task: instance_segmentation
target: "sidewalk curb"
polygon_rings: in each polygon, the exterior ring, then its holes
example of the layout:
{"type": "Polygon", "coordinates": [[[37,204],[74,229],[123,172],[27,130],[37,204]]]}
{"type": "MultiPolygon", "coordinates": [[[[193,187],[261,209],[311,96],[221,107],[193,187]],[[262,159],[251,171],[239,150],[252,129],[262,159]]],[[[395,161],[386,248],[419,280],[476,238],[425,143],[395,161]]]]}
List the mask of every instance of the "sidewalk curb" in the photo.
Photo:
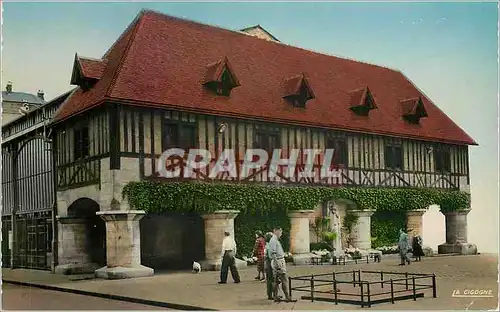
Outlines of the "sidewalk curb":
{"type": "Polygon", "coordinates": [[[218,311],[218,310],[194,306],[171,303],[137,298],[122,296],[118,295],[106,294],[75,289],[66,288],[47,285],[25,282],[6,280],[2,279],[2,283],[13,284],[23,286],[34,287],[48,290],[65,292],[70,293],[89,296],[134,303],[142,304],[176,310],[195,311],[218,311]]]}

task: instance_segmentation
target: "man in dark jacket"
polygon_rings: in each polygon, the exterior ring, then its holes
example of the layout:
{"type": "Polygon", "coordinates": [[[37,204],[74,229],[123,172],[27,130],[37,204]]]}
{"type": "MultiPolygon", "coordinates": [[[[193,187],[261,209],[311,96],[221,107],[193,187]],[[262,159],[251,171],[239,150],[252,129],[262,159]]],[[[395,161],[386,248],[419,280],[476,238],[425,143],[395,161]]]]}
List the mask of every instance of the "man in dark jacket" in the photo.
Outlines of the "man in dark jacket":
{"type": "Polygon", "coordinates": [[[271,232],[268,233],[266,233],[265,238],[266,242],[265,253],[265,270],[267,279],[266,280],[267,292],[267,296],[269,300],[273,300],[273,281],[274,283],[273,271],[271,263],[270,245],[269,242],[274,234],[271,232]]]}

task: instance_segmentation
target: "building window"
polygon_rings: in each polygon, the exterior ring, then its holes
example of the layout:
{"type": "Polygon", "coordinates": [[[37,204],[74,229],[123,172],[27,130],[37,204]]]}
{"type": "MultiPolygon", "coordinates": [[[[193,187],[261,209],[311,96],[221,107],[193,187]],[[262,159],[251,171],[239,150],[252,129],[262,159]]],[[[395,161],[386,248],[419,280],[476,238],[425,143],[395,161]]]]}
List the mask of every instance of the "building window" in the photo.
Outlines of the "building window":
{"type": "Polygon", "coordinates": [[[231,77],[229,72],[227,71],[229,70],[225,70],[222,75],[220,84],[218,85],[217,90],[217,94],[224,96],[229,96],[232,88],[233,88],[233,85],[231,77]]]}
{"type": "Polygon", "coordinates": [[[438,172],[451,172],[451,160],[450,151],[448,148],[444,147],[440,146],[442,147],[435,147],[434,150],[434,161],[435,171],[438,172]]]}
{"type": "Polygon", "coordinates": [[[178,148],[188,150],[197,146],[196,141],[196,125],[194,124],[178,122],[166,121],[164,125],[162,146],[164,151],[168,149],[174,148],[178,148]]]}
{"type": "Polygon", "coordinates": [[[312,90],[304,74],[296,75],[296,76],[285,79],[284,85],[285,87],[285,93],[283,97],[288,101],[295,107],[305,108],[307,101],[315,98],[312,90]]]}
{"type": "Polygon", "coordinates": [[[88,126],[82,126],[84,127],[75,128],[74,131],[74,158],[75,160],[79,160],[85,158],[89,156],[89,130],[88,126]]]}
{"type": "Polygon", "coordinates": [[[398,170],[402,170],[403,168],[403,153],[401,145],[386,145],[384,150],[385,162],[385,167],[388,169],[398,170]]]}
{"type": "Polygon", "coordinates": [[[334,151],[333,164],[337,165],[341,165],[348,166],[348,152],[346,140],[342,138],[327,138],[326,145],[326,149],[334,149],[334,151]]]}
{"type": "Polygon", "coordinates": [[[255,137],[254,148],[259,149],[263,149],[267,151],[270,155],[269,155],[271,158],[273,150],[276,149],[280,148],[280,136],[278,133],[267,131],[260,130],[256,130],[255,133],[255,137]]]}

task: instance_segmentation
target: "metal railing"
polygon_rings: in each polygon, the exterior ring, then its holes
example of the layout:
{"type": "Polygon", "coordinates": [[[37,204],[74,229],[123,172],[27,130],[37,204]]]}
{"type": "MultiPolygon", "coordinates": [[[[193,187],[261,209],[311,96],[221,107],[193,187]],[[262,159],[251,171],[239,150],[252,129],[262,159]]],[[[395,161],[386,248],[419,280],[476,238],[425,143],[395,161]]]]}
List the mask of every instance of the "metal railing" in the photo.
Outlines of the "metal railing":
{"type": "Polygon", "coordinates": [[[423,290],[432,290],[433,299],[437,297],[436,282],[435,274],[410,273],[406,272],[370,271],[353,270],[353,271],[334,272],[330,273],[305,275],[306,276],[289,277],[289,293],[291,297],[293,291],[309,293],[308,295],[302,296],[301,299],[331,302],[336,304],[341,303],[359,304],[362,307],[369,307],[373,304],[388,302],[395,303],[395,301],[411,299],[415,300],[424,296],[423,290]],[[350,293],[338,289],[338,285],[349,285],[358,290],[350,293]],[[362,280],[362,273],[373,276],[375,280],[362,280]],[[307,285],[297,286],[292,284],[298,281],[307,285]],[[330,290],[324,290],[320,288],[324,286],[330,286],[330,290]],[[398,286],[404,286],[403,289],[394,289],[398,286]],[[389,287],[389,291],[383,291],[384,287],[389,287]],[[380,285],[380,291],[374,290],[380,285]],[[343,297],[350,297],[355,299],[347,299],[343,297]],[[401,294],[410,292],[412,294],[401,294]],[[392,278],[395,276],[399,278],[392,278]]]}
{"type": "Polygon", "coordinates": [[[358,257],[360,258],[349,259],[345,256],[335,257],[333,258],[331,263],[330,264],[330,260],[325,260],[321,257],[312,257],[311,262],[312,265],[321,265],[325,264],[329,265],[340,265],[364,263],[366,262],[367,264],[371,261],[376,263],[381,261],[381,258],[377,258],[376,256],[372,255],[365,255],[367,256],[358,257]]]}

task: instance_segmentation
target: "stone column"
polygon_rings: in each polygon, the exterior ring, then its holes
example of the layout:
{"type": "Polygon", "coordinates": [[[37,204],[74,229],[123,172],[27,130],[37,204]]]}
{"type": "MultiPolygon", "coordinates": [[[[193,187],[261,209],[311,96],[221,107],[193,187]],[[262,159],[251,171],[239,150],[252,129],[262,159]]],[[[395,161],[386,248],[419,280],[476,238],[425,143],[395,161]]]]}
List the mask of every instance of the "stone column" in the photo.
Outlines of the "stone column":
{"type": "MultiPolygon", "coordinates": [[[[239,213],[237,210],[220,210],[209,214],[202,215],[205,225],[205,259],[200,262],[203,270],[219,271],[222,263],[222,242],[224,238],[224,232],[229,231],[231,235],[234,239],[234,220],[239,213]]],[[[236,259],[236,264],[237,268],[242,269],[247,267],[246,261],[236,259]]]]}
{"type": "Polygon", "coordinates": [[[106,257],[107,265],[95,271],[96,277],[108,279],[118,279],[138,277],[151,276],[154,274],[154,270],[150,268],[141,265],[140,234],[139,222],[146,212],[135,210],[122,211],[116,210],[114,211],[101,211],[96,213],[106,222],[106,257]]]}
{"type": "Polygon", "coordinates": [[[73,274],[92,273],[99,267],[98,264],[92,262],[90,255],[89,244],[86,227],[87,220],[82,218],[64,217],[57,217],[58,225],[58,264],[55,268],[55,273],[69,275],[73,274]]]}
{"type": "Polygon", "coordinates": [[[358,221],[354,224],[351,235],[353,235],[353,240],[352,245],[356,248],[363,250],[371,250],[371,217],[375,212],[372,210],[351,210],[347,213],[351,213],[358,217],[358,221]]]}
{"type": "Polygon", "coordinates": [[[467,216],[471,209],[464,209],[466,210],[450,211],[440,211],[445,215],[446,235],[446,242],[438,246],[438,254],[459,253],[463,255],[477,254],[477,249],[476,245],[467,243],[467,216]]]}
{"type": "Polygon", "coordinates": [[[414,237],[418,235],[423,238],[423,214],[428,210],[424,209],[419,209],[417,210],[411,210],[406,212],[406,223],[410,244],[412,243],[414,237]]]}
{"type": "Polygon", "coordinates": [[[288,213],[288,218],[289,216],[291,224],[290,235],[290,251],[292,255],[294,264],[296,265],[307,264],[311,262],[312,255],[310,252],[310,232],[309,227],[310,223],[310,219],[314,214],[314,210],[299,210],[288,213]]]}

